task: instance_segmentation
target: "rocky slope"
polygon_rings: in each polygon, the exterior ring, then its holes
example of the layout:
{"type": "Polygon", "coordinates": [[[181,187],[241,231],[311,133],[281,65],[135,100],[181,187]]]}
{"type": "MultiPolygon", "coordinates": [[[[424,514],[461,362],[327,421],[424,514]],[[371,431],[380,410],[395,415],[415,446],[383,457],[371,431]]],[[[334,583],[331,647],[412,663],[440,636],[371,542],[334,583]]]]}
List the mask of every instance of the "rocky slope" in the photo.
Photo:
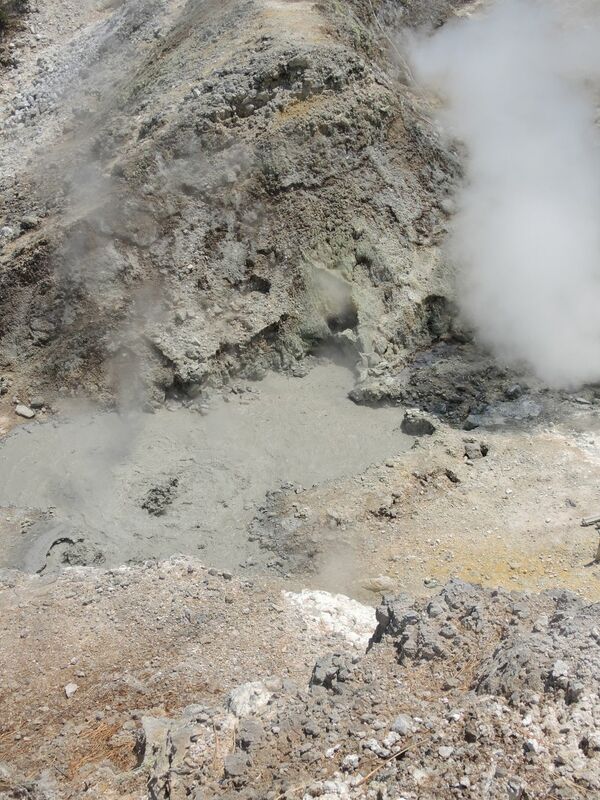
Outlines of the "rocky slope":
{"type": "Polygon", "coordinates": [[[454,579],[428,600],[416,601],[405,595],[386,598],[376,612],[351,601],[323,593],[283,594],[277,583],[255,585],[185,559],[111,571],[74,570],[54,580],[16,574],[3,580],[2,595],[5,645],[0,658],[3,698],[1,797],[46,800],[57,798],[237,798],[241,800],[310,798],[402,798],[408,800],[538,798],[574,800],[600,792],[598,608],[563,590],[538,594],[484,590],[454,579]]]}
{"type": "MultiPolygon", "coordinates": [[[[401,362],[413,349],[449,332],[452,326],[449,277],[437,249],[451,205],[449,194],[459,171],[456,158],[443,147],[376,38],[379,33],[371,3],[238,1],[162,3],[157,0],[98,4],[55,1],[34,6],[9,46],[14,59],[6,74],[0,120],[2,124],[2,326],[0,346],[6,377],[31,393],[43,389],[93,393],[132,392],[147,383],[158,400],[170,389],[193,396],[232,374],[259,376],[264,368],[288,368],[321,343],[335,339],[365,371],[381,362],[401,362]]],[[[406,15],[406,23],[451,13],[451,2],[406,15]]]]}

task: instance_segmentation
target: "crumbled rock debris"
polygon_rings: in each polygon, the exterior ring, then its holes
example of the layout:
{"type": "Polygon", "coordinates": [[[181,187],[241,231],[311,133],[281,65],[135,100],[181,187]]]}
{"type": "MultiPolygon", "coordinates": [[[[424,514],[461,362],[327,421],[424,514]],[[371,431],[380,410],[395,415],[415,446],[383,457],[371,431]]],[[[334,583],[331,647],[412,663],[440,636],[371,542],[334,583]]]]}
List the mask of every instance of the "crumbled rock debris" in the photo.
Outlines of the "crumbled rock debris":
{"type": "MultiPolygon", "coordinates": [[[[370,798],[380,796],[432,800],[455,796],[501,800],[507,797],[575,799],[600,792],[600,746],[596,732],[600,711],[600,638],[598,622],[600,608],[562,590],[531,594],[484,589],[455,579],[427,599],[390,595],[379,605],[370,645],[359,653],[342,634],[298,626],[297,606],[270,613],[253,590],[234,580],[230,624],[239,634],[245,621],[255,667],[240,665],[239,678],[278,664],[279,673],[235,685],[221,670],[227,659],[250,655],[250,651],[209,638],[223,620],[217,604],[189,641],[195,606],[206,615],[206,599],[223,581],[189,559],[175,559],[169,564],[101,573],[81,570],[44,587],[16,578],[29,602],[40,603],[48,623],[61,605],[79,631],[91,609],[114,617],[118,637],[134,636],[126,650],[134,656],[126,668],[91,663],[87,642],[75,650],[68,635],[65,652],[47,664],[47,686],[67,675],[82,676],[65,686],[72,720],[65,725],[41,701],[40,686],[32,690],[29,720],[5,719],[2,731],[15,730],[2,746],[12,762],[2,775],[4,797],[17,797],[29,785],[30,797],[45,797],[42,765],[48,758],[61,769],[49,774],[58,786],[86,786],[91,797],[144,796],[162,798],[198,796],[275,798],[280,796],[370,798]],[[151,592],[158,592],[170,601],[171,628],[142,619],[151,592]],[[163,673],[162,647],[169,647],[171,670],[163,673]],[[133,618],[126,608],[134,596],[137,609],[133,618]],[[211,642],[204,656],[196,643],[211,642]],[[279,649],[284,637],[290,652],[279,649]]],[[[45,646],[34,636],[18,640],[20,651],[45,646]]],[[[17,606],[8,615],[8,636],[19,613],[17,606]]],[[[23,690],[14,688],[11,708],[23,690]]]]}
{"type": "Polygon", "coordinates": [[[177,477],[172,477],[162,484],[152,487],[148,492],[141,505],[142,508],[152,515],[157,516],[164,514],[168,506],[172,504],[176,496],[179,481],[177,477]]]}

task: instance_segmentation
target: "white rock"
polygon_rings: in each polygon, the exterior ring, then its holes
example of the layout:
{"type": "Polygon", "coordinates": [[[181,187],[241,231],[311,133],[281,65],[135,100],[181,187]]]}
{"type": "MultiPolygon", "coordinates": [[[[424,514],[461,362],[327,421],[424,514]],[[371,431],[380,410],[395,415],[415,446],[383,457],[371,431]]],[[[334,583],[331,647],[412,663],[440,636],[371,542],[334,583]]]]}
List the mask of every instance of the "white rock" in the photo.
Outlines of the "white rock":
{"type": "Polygon", "coordinates": [[[370,738],[365,742],[364,747],[370,750],[378,756],[383,758],[388,757],[390,753],[389,749],[383,746],[374,738],[370,738]]]}
{"type": "Polygon", "coordinates": [[[399,733],[392,730],[386,736],[383,740],[383,744],[386,748],[391,749],[398,741],[401,737],[399,733]]]}
{"type": "Polygon", "coordinates": [[[362,604],[342,594],[333,594],[323,591],[304,590],[298,593],[288,592],[283,593],[285,599],[299,610],[304,621],[324,630],[343,637],[357,648],[362,650],[366,648],[376,626],[375,613],[373,608],[362,604]]]}
{"type": "Polygon", "coordinates": [[[332,798],[347,797],[348,795],[348,786],[344,781],[330,779],[323,782],[322,787],[325,793],[324,795],[321,795],[321,800],[325,798],[332,798]]]}
{"type": "Polygon", "coordinates": [[[239,718],[243,718],[255,714],[267,705],[272,696],[272,692],[268,690],[263,682],[258,681],[243,684],[230,692],[226,702],[226,705],[229,711],[239,718]]]}
{"type": "Polygon", "coordinates": [[[24,405],[20,404],[15,407],[15,412],[17,415],[27,419],[31,419],[35,417],[35,413],[32,409],[24,405]]]}
{"type": "Polygon", "coordinates": [[[341,766],[343,771],[353,771],[358,768],[360,759],[358,754],[347,754],[343,760],[341,766]]]}
{"type": "Polygon", "coordinates": [[[68,683],[64,688],[65,695],[69,699],[77,692],[78,688],[79,688],[77,684],[73,683],[68,683]]]}
{"type": "Polygon", "coordinates": [[[391,730],[401,736],[405,736],[413,732],[415,727],[412,718],[405,714],[399,714],[391,726],[391,730]]]}
{"type": "Polygon", "coordinates": [[[412,774],[413,778],[417,784],[422,783],[430,777],[430,771],[418,768],[412,769],[412,774]]]}

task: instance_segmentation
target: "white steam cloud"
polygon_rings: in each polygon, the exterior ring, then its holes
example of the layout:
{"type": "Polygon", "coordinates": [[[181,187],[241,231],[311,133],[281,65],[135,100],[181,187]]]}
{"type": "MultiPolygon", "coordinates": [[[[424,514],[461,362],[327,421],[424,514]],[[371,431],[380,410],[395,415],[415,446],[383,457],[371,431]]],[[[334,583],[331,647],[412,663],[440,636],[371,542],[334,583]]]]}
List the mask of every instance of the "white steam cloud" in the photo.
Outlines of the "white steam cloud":
{"type": "Polygon", "coordinates": [[[584,382],[600,380],[600,137],[595,118],[597,81],[600,76],[600,16],[596,4],[525,0],[498,0],[495,5],[478,14],[453,21],[429,37],[413,41],[409,50],[417,79],[438,92],[445,104],[439,118],[449,134],[463,141],[467,150],[465,183],[458,196],[458,209],[448,243],[450,257],[459,266],[461,309],[482,342],[507,361],[523,362],[553,386],[573,387],[584,382]]]}

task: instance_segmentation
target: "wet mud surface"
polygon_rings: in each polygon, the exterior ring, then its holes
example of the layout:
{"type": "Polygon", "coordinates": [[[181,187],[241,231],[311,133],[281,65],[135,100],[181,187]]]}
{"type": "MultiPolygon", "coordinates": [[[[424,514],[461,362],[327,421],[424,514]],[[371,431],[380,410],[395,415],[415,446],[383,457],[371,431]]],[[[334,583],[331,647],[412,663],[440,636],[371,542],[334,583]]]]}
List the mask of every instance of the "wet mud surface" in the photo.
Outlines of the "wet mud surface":
{"type": "Polygon", "coordinates": [[[52,421],[19,426],[2,444],[0,467],[0,503],[23,521],[22,532],[2,552],[3,566],[38,571],[69,564],[111,565],[181,553],[201,555],[206,563],[222,569],[262,566],[273,556],[248,539],[247,529],[267,491],[291,484],[307,487],[351,475],[406,448],[411,440],[400,431],[402,411],[392,408],[373,409],[356,405],[346,397],[354,379],[348,369],[332,364],[319,364],[302,380],[271,373],[264,381],[247,385],[248,391],[216,399],[205,415],[182,408],[162,409],[153,414],[123,414],[78,410],[56,416],[52,421]]]}

